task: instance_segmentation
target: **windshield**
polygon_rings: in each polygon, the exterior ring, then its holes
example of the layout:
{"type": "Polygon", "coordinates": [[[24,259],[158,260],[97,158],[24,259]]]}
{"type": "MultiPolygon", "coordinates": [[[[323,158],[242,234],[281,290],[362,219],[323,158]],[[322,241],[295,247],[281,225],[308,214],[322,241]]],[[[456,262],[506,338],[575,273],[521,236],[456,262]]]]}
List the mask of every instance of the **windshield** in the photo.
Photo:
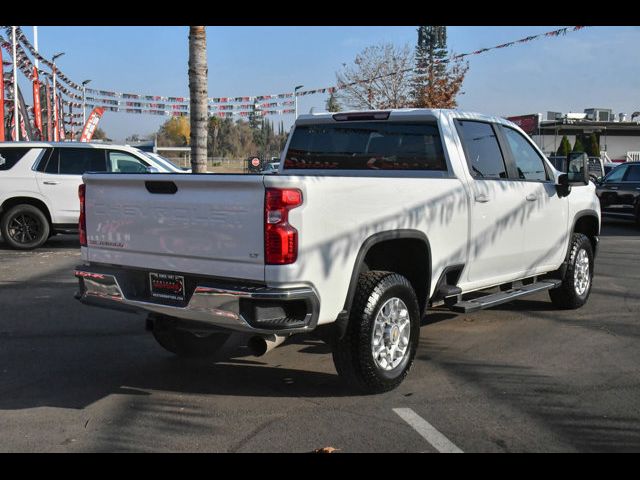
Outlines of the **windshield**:
{"type": "Polygon", "coordinates": [[[158,163],[164,167],[169,170],[176,171],[183,171],[183,169],[177,166],[172,162],[168,159],[156,153],[151,152],[147,152],[141,151],[142,154],[148,157],[158,163]]]}

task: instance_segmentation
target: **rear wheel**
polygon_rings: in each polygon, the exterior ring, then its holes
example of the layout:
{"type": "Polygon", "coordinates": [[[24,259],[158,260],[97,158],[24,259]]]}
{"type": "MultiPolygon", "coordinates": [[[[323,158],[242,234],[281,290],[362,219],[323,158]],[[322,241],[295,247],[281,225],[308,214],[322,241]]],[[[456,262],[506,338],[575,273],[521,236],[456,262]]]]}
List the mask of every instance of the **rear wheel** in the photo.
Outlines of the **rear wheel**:
{"type": "Polygon", "coordinates": [[[0,222],[0,232],[5,242],[11,247],[15,249],[27,250],[36,248],[42,245],[49,238],[50,230],[50,226],[47,218],[41,210],[33,205],[25,204],[21,204],[13,207],[7,211],[0,222]]]}
{"type": "Polygon", "coordinates": [[[170,317],[158,316],[153,316],[153,324],[152,333],[157,342],[166,350],[178,356],[186,358],[200,358],[213,356],[219,351],[226,341],[230,334],[224,333],[210,333],[201,335],[197,335],[188,331],[180,329],[174,319],[170,317]]]}
{"type": "Polygon", "coordinates": [[[401,275],[391,272],[371,271],[360,275],[347,330],[343,338],[335,342],[333,348],[333,359],[337,372],[348,384],[368,393],[379,393],[394,389],[403,381],[412,366],[419,339],[420,318],[418,304],[414,290],[408,280],[401,275]]]}
{"type": "Polygon", "coordinates": [[[590,240],[586,235],[579,233],[574,233],[571,242],[567,259],[567,267],[560,287],[548,291],[553,304],[558,308],[567,309],[577,309],[585,304],[589,296],[591,290],[594,267],[594,259],[592,246],[590,240]]]}

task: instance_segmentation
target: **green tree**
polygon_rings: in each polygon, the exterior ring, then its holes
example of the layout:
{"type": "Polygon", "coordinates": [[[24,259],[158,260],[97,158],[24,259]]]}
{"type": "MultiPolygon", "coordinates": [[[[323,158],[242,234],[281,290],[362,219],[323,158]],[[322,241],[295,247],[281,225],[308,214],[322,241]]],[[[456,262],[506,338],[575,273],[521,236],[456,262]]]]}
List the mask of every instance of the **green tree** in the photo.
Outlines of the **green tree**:
{"type": "Polygon", "coordinates": [[[331,112],[339,112],[341,109],[338,100],[334,94],[333,90],[329,96],[326,102],[326,111],[331,112]]]}
{"type": "Polygon", "coordinates": [[[576,136],[576,140],[573,147],[572,152],[585,152],[585,149],[581,141],[579,136],[576,136]]]}
{"type": "Polygon", "coordinates": [[[592,133],[589,137],[587,142],[586,153],[590,156],[596,157],[600,157],[600,149],[597,137],[595,133],[592,133]]]}
{"type": "Polygon", "coordinates": [[[561,140],[560,145],[557,151],[557,155],[567,157],[571,151],[571,145],[566,135],[564,135],[561,140]]]}

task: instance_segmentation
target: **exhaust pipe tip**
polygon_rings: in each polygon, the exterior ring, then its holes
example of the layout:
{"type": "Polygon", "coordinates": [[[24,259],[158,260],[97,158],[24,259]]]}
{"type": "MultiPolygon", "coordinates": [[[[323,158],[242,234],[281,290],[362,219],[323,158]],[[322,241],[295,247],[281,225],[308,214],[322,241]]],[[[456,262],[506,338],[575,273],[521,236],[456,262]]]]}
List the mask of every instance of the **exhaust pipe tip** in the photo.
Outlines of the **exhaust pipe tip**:
{"type": "Polygon", "coordinates": [[[285,341],[287,337],[273,334],[275,335],[269,335],[263,336],[257,335],[252,337],[248,340],[247,345],[253,355],[258,357],[262,356],[275,348],[281,344],[285,341]]]}

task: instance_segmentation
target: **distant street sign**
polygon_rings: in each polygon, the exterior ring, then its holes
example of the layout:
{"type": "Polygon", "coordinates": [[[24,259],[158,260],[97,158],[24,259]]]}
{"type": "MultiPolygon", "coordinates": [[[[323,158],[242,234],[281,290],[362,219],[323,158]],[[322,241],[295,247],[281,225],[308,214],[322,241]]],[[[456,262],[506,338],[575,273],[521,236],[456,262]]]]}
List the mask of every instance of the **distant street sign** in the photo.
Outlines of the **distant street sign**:
{"type": "Polygon", "coordinates": [[[258,158],[253,158],[251,161],[251,165],[254,167],[258,167],[260,164],[260,159],[258,158]]]}

